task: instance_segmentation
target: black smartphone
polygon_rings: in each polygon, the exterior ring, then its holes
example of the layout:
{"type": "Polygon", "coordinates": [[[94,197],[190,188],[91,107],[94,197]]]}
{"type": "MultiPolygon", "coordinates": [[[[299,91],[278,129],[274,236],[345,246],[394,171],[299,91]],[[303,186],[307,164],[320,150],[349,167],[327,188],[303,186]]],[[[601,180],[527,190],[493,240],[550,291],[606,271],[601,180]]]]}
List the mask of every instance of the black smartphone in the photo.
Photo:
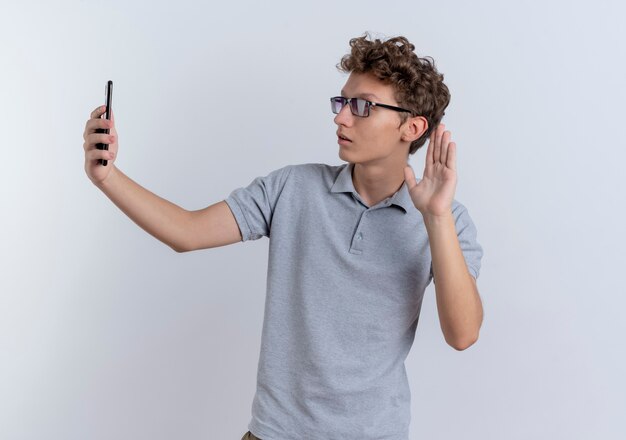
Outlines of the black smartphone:
{"type": "MultiPolygon", "coordinates": [[[[112,93],[113,83],[110,79],[105,86],[106,106],[106,111],[104,115],[107,120],[111,120],[112,104],[112,93]]],[[[108,150],[108,144],[96,143],[96,148],[103,150],[108,150]]],[[[102,133],[109,134],[110,129],[96,129],[96,133],[102,133]]],[[[103,166],[107,166],[108,162],[106,159],[98,159],[98,163],[102,164],[103,166]]]]}

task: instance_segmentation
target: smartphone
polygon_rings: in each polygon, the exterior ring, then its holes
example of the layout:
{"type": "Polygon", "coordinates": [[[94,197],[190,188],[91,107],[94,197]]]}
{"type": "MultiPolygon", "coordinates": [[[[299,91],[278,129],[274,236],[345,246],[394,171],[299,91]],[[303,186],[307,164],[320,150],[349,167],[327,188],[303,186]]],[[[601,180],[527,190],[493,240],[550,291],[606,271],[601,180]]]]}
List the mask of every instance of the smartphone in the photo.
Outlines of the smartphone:
{"type": "MultiPolygon", "coordinates": [[[[112,93],[113,83],[110,79],[105,86],[106,107],[106,111],[104,115],[107,120],[111,120],[112,104],[112,93]]],[[[96,143],[96,148],[103,150],[108,150],[108,144],[96,143]]],[[[110,129],[96,129],[96,133],[102,133],[109,134],[110,129]]],[[[102,165],[107,167],[108,161],[104,159],[98,159],[98,163],[102,164],[102,165]]]]}

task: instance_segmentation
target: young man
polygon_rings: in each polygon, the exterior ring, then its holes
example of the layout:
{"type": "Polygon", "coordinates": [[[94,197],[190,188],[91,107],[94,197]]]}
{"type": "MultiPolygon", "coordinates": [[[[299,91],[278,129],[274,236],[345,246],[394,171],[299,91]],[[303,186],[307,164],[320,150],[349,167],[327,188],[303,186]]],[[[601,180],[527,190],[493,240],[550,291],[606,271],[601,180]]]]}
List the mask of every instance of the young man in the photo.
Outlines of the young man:
{"type": "Polygon", "coordinates": [[[85,164],[87,175],[111,200],[142,228],[179,252],[210,248],[266,236],[270,237],[266,302],[256,392],[252,407],[252,420],[243,439],[283,440],[304,439],[372,439],[407,440],[409,431],[410,393],[404,363],[413,342],[425,289],[434,277],[438,312],[445,341],[457,350],[464,350],[477,340],[483,313],[476,282],[483,252],[476,239],[477,231],[465,207],[454,199],[456,183],[456,146],[440,122],[451,97],[432,61],[417,57],[413,46],[403,36],[383,41],[366,36],[350,40],[351,52],[342,59],[339,68],[350,74],[339,97],[330,98],[337,128],[339,155],[346,165],[304,164],[286,166],[233,191],[225,200],[198,211],[187,211],[143,189],[114,166],[118,145],[114,123],[99,119],[103,109],[95,109],[85,128],[85,164]],[[406,159],[424,144],[429,139],[424,174],[418,182],[406,159]],[[109,151],[94,149],[97,142],[110,143],[109,151]],[[111,135],[95,134],[95,129],[111,127],[111,135]],[[112,161],[108,167],[97,165],[98,157],[112,161]]]}

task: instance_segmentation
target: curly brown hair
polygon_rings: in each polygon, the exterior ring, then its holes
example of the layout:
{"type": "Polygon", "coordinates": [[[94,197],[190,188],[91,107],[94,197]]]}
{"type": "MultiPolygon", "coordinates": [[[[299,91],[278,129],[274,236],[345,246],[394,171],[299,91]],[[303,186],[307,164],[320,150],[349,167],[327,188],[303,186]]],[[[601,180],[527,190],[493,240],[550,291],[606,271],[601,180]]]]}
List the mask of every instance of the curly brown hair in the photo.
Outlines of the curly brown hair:
{"type": "MultiPolygon", "coordinates": [[[[372,40],[367,32],[361,37],[350,39],[351,53],[343,56],[337,67],[341,72],[371,73],[380,80],[394,87],[394,96],[398,105],[412,111],[411,116],[424,116],[428,122],[428,127],[425,133],[419,138],[411,143],[408,154],[413,154],[423,145],[440,122],[450,101],[449,89],[443,82],[444,75],[438,72],[432,57],[419,58],[414,51],[415,46],[402,36],[395,37],[382,41],[378,39],[372,40]]],[[[402,125],[409,117],[409,113],[399,113],[402,125]]]]}

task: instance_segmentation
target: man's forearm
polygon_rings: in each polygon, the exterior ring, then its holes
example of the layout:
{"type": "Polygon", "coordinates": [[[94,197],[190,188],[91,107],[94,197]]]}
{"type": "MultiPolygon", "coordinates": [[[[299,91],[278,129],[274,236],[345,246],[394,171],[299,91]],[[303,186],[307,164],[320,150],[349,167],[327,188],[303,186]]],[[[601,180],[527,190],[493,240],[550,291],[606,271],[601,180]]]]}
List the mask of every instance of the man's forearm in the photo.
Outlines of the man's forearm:
{"type": "Polygon", "coordinates": [[[182,208],[156,195],[138,184],[128,177],[113,165],[110,165],[114,167],[105,181],[97,185],[113,203],[138,225],[147,232],[173,249],[179,252],[186,248],[185,240],[190,213],[182,208]]]}
{"type": "Polygon", "coordinates": [[[469,272],[458,241],[453,217],[451,212],[449,216],[424,218],[429,238],[431,252],[438,312],[441,326],[445,338],[449,345],[457,349],[462,350],[470,346],[477,340],[483,317],[483,311],[480,297],[473,278],[469,272]]]}

